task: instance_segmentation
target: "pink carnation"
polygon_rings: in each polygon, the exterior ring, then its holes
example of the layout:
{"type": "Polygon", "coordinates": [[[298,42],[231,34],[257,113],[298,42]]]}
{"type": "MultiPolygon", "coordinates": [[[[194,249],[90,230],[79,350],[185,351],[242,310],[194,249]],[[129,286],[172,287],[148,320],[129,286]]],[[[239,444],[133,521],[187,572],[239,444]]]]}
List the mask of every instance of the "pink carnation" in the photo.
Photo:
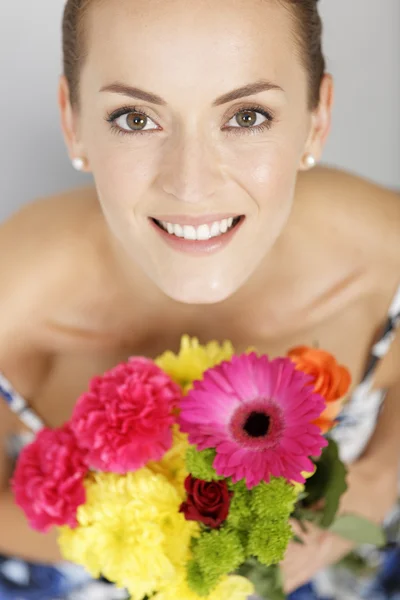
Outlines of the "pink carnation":
{"type": "Polygon", "coordinates": [[[86,496],[83,481],[88,470],[86,464],[84,454],[77,446],[76,439],[68,424],[54,430],[46,428],[40,431],[34,441],[24,448],[18,460],[16,469],[12,481],[12,486],[17,504],[25,513],[32,528],[45,533],[52,525],[68,525],[72,527],[77,526],[76,513],[78,506],[85,502],[86,496]]]}
{"type": "Polygon", "coordinates": [[[95,469],[123,474],[140,468],[150,461],[158,461],[172,445],[172,425],[175,420],[173,412],[181,397],[180,387],[151,360],[140,357],[134,357],[91,381],[89,391],[81,396],[75,408],[72,419],[72,426],[81,446],[88,451],[88,464],[95,469]]]}

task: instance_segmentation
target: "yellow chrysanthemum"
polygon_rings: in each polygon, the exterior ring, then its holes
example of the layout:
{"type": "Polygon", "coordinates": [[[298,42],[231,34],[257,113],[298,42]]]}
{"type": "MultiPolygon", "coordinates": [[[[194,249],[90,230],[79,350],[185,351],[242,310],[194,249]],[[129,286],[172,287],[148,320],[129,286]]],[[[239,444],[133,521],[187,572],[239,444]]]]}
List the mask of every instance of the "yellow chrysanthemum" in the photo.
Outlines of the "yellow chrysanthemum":
{"type": "Polygon", "coordinates": [[[175,580],[190,557],[190,539],[199,533],[198,523],[186,521],[179,511],[181,497],[176,488],[162,475],[145,468],[123,476],[111,473],[95,473],[85,482],[87,497],[86,504],[79,507],[77,515],[79,526],[74,530],[64,527],[60,529],[59,544],[65,559],[83,565],[95,578],[101,574],[120,587],[128,589],[133,600],[140,600],[156,591],[168,586],[169,582],[175,580]]]}
{"type": "Polygon", "coordinates": [[[173,444],[170,450],[164,455],[162,459],[156,462],[148,462],[147,467],[155,473],[161,474],[165,477],[174,485],[182,500],[185,498],[186,494],[184,486],[184,482],[188,474],[186,467],[185,460],[186,452],[189,446],[187,434],[180,431],[178,425],[173,425],[173,444]]]}
{"type": "MultiPolygon", "coordinates": [[[[200,600],[244,600],[254,593],[254,586],[250,581],[240,576],[233,575],[224,577],[212,592],[207,596],[202,596],[200,600]]],[[[152,600],[199,600],[200,597],[190,589],[184,576],[182,576],[174,582],[173,582],[164,590],[154,596],[152,600]]]]}
{"type": "Polygon", "coordinates": [[[223,580],[210,597],[210,600],[225,600],[229,598],[229,600],[243,600],[253,594],[255,591],[253,584],[244,577],[232,575],[223,580]]]}
{"type": "Polygon", "coordinates": [[[221,346],[217,341],[212,341],[205,345],[201,345],[197,338],[191,338],[187,335],[183,335],[181,341],[180,351],[177,355],[168,350],[155,360],[156,364],[166,372],[174,381],[180,385],[185,393],[191,388],[193,381],[201,379],[206,370],[220,363],[224,360],[230,360],[234,353],[233,347],[230,341],[225,341],[221,346]]]}

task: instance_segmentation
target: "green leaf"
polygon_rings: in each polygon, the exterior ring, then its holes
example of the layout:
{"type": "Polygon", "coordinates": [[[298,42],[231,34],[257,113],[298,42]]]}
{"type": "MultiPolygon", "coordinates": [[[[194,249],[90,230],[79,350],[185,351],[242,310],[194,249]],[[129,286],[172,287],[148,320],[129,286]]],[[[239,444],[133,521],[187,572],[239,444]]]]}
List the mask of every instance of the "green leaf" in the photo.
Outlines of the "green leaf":
{"type": "Polygon", "coordinates": [[[347,489],[347,468],[341,460],[339,456],[339,451],[337,443],[330,439],[327,449],[327,453],[329,458],[330,472],[329,483],[326,495],[326,501],[324,509],[324,515],[321,522],[321,527],[329,527],[333,522],[336,515],[341,497],[347,489]]]}
{"type": "Polygon", "coordinates": [[[386,542],[383,529],[378,525],[360,516],[351,514],[346,514],[338,517],[329,528],[330,531],[345,538],[360,544],[371,544],[377,546],[383,546],[386,542]]]}
{"type": "Polygon", "coordinates": [[[316,463],[316,472],[306,483],[306,490],[308,497],[304,503],[307,508],[320,500],[324,499],[324,507],[318,524],[323,528],[328,528],[333,522],[339,506],[340,498],[347,488],[346,480],[347,470],[345,466],[339,457],[338,446],[334,440],[329,439],[329,445],[324,449],[320,458],[316,463]]]}

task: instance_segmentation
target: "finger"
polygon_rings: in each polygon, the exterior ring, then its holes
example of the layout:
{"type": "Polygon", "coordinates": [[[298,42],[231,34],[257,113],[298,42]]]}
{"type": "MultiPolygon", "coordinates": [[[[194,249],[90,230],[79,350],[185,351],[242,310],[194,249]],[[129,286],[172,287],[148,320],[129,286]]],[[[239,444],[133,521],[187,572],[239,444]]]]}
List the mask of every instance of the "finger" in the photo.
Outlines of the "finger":
{"type": "Polygon", "coordinates": [[[295,534],[297,536],[306,544],[315,544],[321,543],[326,535],[326,531],[322,529],[314,524],[309,522],[300,522],[296,520],[291,520],[290,523],[295,534]]]}
{"type": "Polygon", "coordinates": [[[290,523],[291,527],[294,534],[295,535],[304,541],[308,537],[310,533],[310,529],[309,524],[302,522],[301,523],[297,520],[291,518],[290,523]]]}

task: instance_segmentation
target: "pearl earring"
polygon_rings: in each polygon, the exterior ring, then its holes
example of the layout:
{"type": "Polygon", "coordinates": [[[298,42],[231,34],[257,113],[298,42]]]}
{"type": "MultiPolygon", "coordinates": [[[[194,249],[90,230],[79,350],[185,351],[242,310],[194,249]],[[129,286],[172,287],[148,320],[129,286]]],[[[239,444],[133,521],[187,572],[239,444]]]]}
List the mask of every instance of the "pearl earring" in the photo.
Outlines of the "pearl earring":
{"type": "Polygon", "coordinates": [[[85,163],[83,159],[79,157],[77,157],[72,160],[72,166],[78,171],[82,171],[83,168],[85,163]]]}
{"type": "Polygon", "coordinates": [[[315,167],[316,163],[316,159],[315,158],[311,153],[307,153],[305,159],[305,163],[307,167],[311,168],[315,167]]]}

